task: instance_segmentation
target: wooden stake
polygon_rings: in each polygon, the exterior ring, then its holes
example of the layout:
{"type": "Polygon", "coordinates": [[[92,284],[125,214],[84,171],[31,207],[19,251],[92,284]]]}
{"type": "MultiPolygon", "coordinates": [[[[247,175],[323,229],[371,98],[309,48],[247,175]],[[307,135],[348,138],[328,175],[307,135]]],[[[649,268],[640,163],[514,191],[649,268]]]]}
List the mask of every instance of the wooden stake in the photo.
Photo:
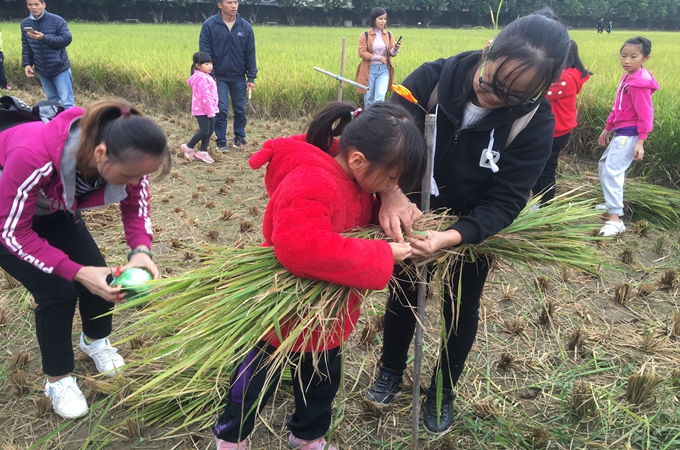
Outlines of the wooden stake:
{"type": "MultiPolygon", "coordinates": [[[[341,62],[339,76],[344,77],[345,58],[346,52],[346,38],[343,37],[342,39],[341,62]]],[[[342,101],[343,93],[343,82],[339,80],[338,97],[338,101],[342,101]]]]}
{"type": "MultiPolygon", "coordinates": [[[[412,431],[411,450],[417,450],[418,446],[420,399],[420,395],[423,347],[423,327],[425,316],[425,306],[427,294],[427,266],[422,266],[419,270],[417,305],[416,335],[414,357],[414,370],[412,398],[412,431]]],[[[426,171],[421,186],[421,209],[424,213],[430,209],[431,178],[433,171],[433,158],[435,143],[434,137],[435,135],[436,115],[432,114],[428,114],[425,119],[425,125],[424,136],[426,141],[427,157],[426,171]]]]}

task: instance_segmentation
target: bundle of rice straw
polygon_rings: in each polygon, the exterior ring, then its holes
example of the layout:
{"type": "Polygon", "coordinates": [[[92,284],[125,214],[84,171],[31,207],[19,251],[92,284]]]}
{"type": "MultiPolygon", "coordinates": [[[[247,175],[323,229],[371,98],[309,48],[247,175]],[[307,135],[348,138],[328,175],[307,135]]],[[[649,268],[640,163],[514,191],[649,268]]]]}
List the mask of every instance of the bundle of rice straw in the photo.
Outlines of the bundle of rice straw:
{"type": "MultiPolygon", "coordinates": [[[[122,305],[115,310],[143,306],[137,321],[119,332],[127,336],[123,341],[143,337],[148,344],[138,352],[138,361],[130,361],[126,374],[133,378],[130,394],[125,401],[133,413],[142,417],[147,424],[171,422],[180,419],[182,426],[210,424],[221,405],[231,370],[259,340],[272,330],[277,330],[283,318],[299,318],[296,325],[275,356],[275,364],[284,364],[293,344],[303,330],[329,323],[342,307],[351,289],[347,287],[295,277],[280,265],[270,247],[252,247],[241,249],[209,247],[200,266],[180,276],[154,282],[154,294],[122,305]]],[[[418,265],[431,262],[439,266],[449,264],[458,259],[487,254],[521,265],[537,264],[571,268],[595,274],[604,262],[595,248],[586,244],[599,238],[591,237],[599,225],[595,219],[594,202],[573,191],[556,198],[550,206],[531,211],[532,201],[511,226],[479,245],[465,245],[440,251],[418,265]]],[[[445,229],[456,219],[449,216],[428,214],[417,224],[419,229],[445,229]]],[[[380,229],[372,228],[349,233],[354,237],[386,238],[380,229]]]]}

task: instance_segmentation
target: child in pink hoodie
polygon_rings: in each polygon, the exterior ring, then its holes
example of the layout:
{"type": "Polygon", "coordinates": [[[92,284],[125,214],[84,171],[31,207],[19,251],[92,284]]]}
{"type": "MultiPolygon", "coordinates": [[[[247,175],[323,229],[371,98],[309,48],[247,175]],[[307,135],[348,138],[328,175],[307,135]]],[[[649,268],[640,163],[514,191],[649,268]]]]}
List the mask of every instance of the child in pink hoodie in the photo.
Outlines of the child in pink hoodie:
{"type": "Polygon", "coordinates": [[[651,57],[651,42],[643,37],[635,37],[626,41],[620,51],[620,62],[625,72],[619,86],[612,111],[607,119],[605,129],[598,138],[598,145],[609,145],[599,161],[599,174],[605,200],[605,206],[609,213],[609,219],[601,229],[600,236],[614,236],[622,233],[627,229],[619,217],[623,214],[623,187],[626,171],[633,161],[642,161],[644,154],[643,144],[653,126],[653,115],[652,94],[659,89],[659,85],[651,73],[641,66],[651,57]],[[609,140],[613,130],[615,137],[609,140]]]}
{"type": "Polygon", "coordinates": [[[192,75],[186,82],[192,89],[192,113],[198,121],[199,130],[190,140],[187,144],[182,144],[181,148],[188,160],[199,159],[207,163],[214,163],[207,151],[210,139],[214,131],[215,117],[218,111],[218,95],[216,83],[210,74],[213,68],[211,56],[205,52],[196,52],[193,57],[192,75]],[[200,141],[201,143],[200,151],[194,151],[194,146],[200,141]]]}

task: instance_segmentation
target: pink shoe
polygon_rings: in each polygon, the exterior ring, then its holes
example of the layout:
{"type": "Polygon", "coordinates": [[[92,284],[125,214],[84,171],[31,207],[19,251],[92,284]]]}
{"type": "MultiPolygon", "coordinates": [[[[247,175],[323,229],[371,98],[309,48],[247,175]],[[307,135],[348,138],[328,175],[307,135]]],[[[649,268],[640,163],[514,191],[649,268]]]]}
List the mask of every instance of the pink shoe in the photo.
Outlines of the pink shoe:
{"type": "Polygon", "coordinates": [[[215,161],[214,160],[207,152],[203,151],[199,151],[194,153],[195,159],[199,159],[207,163],[212,163],[215,161]]]}
{"type": "Polygon", "coordinates": [[[301,450],[338,450],[334,445],[328,444],[324,438],[320,438],[315,440],[309,441],[298,438],[291,433],[289,436],[289,445],[292,449],[301,450]]]}
{"type": "Polygon", "coordinates": [[[215,439],[216,445],[217,450],[247,450],[247,444],[246,439],[238,443],[227,442],[216,437],[215,439]]]}
{"type": "Polygon", "coordinates": [[[194,149],[190,148],[185,144],[181,144],[181,148],[187,160],[191,161],[195,159],[195,153],[194,149]]]}

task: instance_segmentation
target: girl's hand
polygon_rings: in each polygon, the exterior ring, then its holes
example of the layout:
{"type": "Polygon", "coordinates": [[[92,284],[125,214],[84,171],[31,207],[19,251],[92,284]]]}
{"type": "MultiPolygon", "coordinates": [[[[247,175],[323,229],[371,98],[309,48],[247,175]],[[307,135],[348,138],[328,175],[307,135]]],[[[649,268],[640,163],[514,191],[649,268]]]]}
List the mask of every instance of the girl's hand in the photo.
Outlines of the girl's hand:
{"type": "Polygon", "coordinates": [[[611,131],[607,130],[604,130],[598,138],[598,144],[601,146],[605,146],[609,144],[610,140],[611,131]]]}
{"type": "Polygon", "coordinates": [[[634,161],[639,161],[643,160],[644,154],[644,147],[643,149],[644,140],[639,140],[636,145],[634,149],[634,161]]]}
{"type": "Polygon", "coordinates": [[[143,253],[136,253],[132,255],[128,264],[121,268],[121,271],[124,271],[130,268],[135,267],[144,269],[150,273],[153,277],[153,279],[160,279],[160,272],[158,268],[151,258],[147,254],[143,253]]]}
{"type": "Polygon", "coordinates": [[[398,51],[399,51],[401,46],[401,42],[399,42],[395,44],[394,48],[398,51]]]}
{"type": "Polygon", "coordinates": [[[412,234],[412,223],[423,215],[415,204],[411,203],[398,187],[389,190],[380,192],[381,207],[379,214],[379,222],[382,229],[384,230],[388,237],[398,242],[403,242],[402,232],[401,227],[403,226],[405,234],[408,236],[412,234]]]}
{"type": "Polygon", "coordinates": [[[107,283],[106,278],[113,273],[112,269],[108,267],[104,267],[84,266],[78,271],[73,279],[73,281],[80,283],[93,294],[98,296],[107,301],[115,303],[124,298],[124,294],[120,294],[120,288],[113,288],[107,283]]]}
{"type": "Polygon", "coordinates": [[[383,63],[383,64],[387,62],[387,60],[385,56],[379,56],[379,61],[383,63]]]}
{"type": "Polygon", "coordinates": [[[418,235],[414,235],[408,239],[412,247],[412,257],[417,258],[425,258],[430,256],[440,249],[461,244],[462,238],[459,232],[455,230],[447,230],[442,232],[436,231],[428,231],[426,237],[418,235]]]}
{"type": "Polygon", "coordinates": [[[395,264],[397,264],[412,256],[412,250],[411,246],[408,242],[402,243],[390,242],[389,244],[391,248],[395,264]]]}

